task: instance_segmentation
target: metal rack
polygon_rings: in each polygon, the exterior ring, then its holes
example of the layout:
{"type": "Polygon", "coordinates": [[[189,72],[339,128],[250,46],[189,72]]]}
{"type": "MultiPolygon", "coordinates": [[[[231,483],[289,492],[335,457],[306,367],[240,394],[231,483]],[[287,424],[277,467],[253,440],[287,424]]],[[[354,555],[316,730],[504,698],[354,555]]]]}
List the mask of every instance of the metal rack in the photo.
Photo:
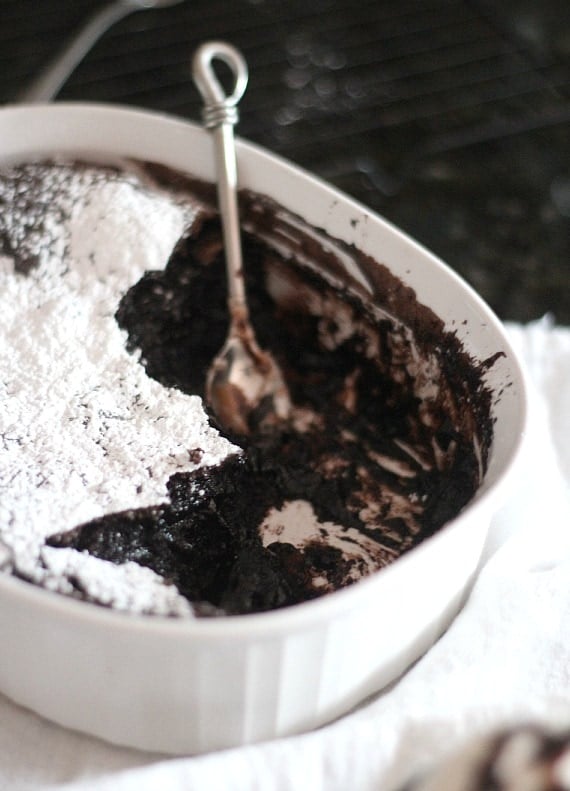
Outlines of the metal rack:
{"type": "MultiPolygon", "coordinates": [[[[434,250],[467,278],[505,319],[529,320],[551,310],[560,322],[570,323],[570,178],[569,166],[570,78],[570,8],[565,0],[506,0],[499,5],[486,0],[316,0],[191,0],[168,10],[139,12],[115,26],[95,47],[62,90],[61,98],[127,103],[198,119],[200,101],[189,79],[189,57],[197,45],[208,38],[226,38],[244,51],[252,77],[242,108],[240,134],[278,152],[327,179],[380,212],[434,250]]],[[[0,0],[0,99],[6,103],[32,77],[99,2],[78,0],[0,0]]]]}

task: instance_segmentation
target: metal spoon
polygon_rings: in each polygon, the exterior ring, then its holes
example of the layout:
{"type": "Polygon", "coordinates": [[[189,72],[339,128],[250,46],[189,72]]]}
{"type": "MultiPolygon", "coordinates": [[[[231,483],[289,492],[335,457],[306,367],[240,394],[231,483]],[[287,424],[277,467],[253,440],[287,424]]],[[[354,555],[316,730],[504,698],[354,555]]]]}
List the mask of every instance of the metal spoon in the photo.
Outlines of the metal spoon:
{"type": "Polygon", "coordinates": [[[205,127],[212,132],[215,149],[219,206],[221,214],[225,253],[230,323],[226,342],[210,366],[206,380],[206,398],[223,428],[239,434],[249,434],[254,425],[262,429],[288,417],[291,405],[288,392],[281,371],[271,354],[259,347],[250,322],[245,290],[237,197],[237,170],[233,128],[238,119],[237,105],[245,90],[248,77],[247,65],[240,52],[225,42],[212,41],[203,45],[195,53],[192,66],[193,78],[204,100],[203,119],[205,127]],[[222,61],[229,67],[235,80],[233,92],[228,96],[213,71],[212,61],[216,59],[222,61]]]}
{"type": "Polygon", "coordinates": [[[70,75],[92,47],[107,29],[131,13],[140,10],[170,6],[183,1],[181,0],[115,0],[102,8],[87,20],[59,55],[43,70],[41,75],[17,96],[17,101],[29,103],[47,102],[54,98],[70,75]]]}

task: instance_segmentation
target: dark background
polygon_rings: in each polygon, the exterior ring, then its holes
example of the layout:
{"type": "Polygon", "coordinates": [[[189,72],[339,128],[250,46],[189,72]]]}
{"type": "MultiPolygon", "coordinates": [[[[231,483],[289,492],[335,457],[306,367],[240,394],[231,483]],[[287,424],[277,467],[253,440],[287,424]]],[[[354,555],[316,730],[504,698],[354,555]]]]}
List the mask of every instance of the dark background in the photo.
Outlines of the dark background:
{"type": "MultiPolygon", "coordinates": [[[[198,120],[201,105],[188,70],[195,46],[207,39],[224,38],[242,49],[250,67],[250,84],[242,102],[239,134],[278,152],[321,176],[392,220],[442,257],[480,292],[502,318],[527,322],[550,312],[558,322],[570,325],[570,0],[188,0],[175,8],[139,11],[116,25],[100,40],[60,93],[60,99],[105,101],[151,108],[198,120]]],[[[88,15],[102,6],[97,0],[0,0],[0,102],[12,101],[88,15]]]]}

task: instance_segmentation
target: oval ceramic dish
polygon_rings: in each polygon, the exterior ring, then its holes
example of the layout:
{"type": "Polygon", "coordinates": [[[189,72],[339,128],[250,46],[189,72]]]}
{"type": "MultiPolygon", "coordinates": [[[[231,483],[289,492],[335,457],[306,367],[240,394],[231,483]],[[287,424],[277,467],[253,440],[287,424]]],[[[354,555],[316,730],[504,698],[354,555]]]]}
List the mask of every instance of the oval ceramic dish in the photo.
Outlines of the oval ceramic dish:
{"type": "MultiPolygon", "coordinates": [[[[387,568],[346,589],[314,601],[271,613],[213,619],[183,620],[130,616],[53,594],[9,576],[0,574],[0,690],[13,700],[58,723],[127,746],[173,753],[201,752],[296,733],[331,721],[397,677],[439,636],[453,617],[476,570],[491,516],[504,499],[519,456],[527,418],[525,387],[521,370],[499,321],[479,297],[439,260],[387,222],[319,180],[257,147],[238,141],[240,185],[267,195],[316,226],[355,246],[382,263],[414,290],[419,298],[456,331],[470,355],[481,361],[500,351],[505,353],[488,372],[487,384],[496,394],[508,380],[511,384],[494,403],[495,432],[487,474],[474,499],[455,520],[387,568]]],[[[114,160],[125,155],[159,162],[211,181],[215,179],[212,142],[206,133],[196,125],[160,115],[115,107],[64,105],[5,108],[0,111],[1,160],[22,161],[57,153],[114,160]]]]}

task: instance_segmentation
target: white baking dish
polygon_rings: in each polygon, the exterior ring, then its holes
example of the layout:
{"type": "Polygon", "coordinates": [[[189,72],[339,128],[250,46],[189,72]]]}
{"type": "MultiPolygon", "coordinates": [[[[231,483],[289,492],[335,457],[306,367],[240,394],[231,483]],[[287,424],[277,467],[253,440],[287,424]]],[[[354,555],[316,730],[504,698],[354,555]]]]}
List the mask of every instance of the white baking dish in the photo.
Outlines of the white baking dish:
{"type": "MultiPolygon", "coordinates": [[[[125,745],[174,753],[199,752],[281,736],[316,727],[341,714],[397,677],[440,635],[455,614],[478,563],[491,515],[504,499],[519,456],[527,418],[524,378],[500,323],[478,296],[444,264],[393,226],[321,181],[253,145],[238,143],[240,184],[270,197],[331,235],[352,244],[382,263],[416,291],[419,301],[432,308],[458,335],[470,354],[481,361],[501,350],[505,355],[489,369],[488,384],[502,398],[494,400],[495,433],[488,472],[475,498],[454,521],[386,569],[349,588],[305,604],[270,613],[198,621],[129,616],[53,594],[6,575],[0,575],[0,690],[17,702],[61,724],[125,745]]],[[[211,181],[215,178],[211,140],[198,126],[168,117],[113,106],[63,105],[5,108],[0,111],[1,160],[22,160],[58,153],[112,160],[125,156],[156,161],[211,181]]]]}

